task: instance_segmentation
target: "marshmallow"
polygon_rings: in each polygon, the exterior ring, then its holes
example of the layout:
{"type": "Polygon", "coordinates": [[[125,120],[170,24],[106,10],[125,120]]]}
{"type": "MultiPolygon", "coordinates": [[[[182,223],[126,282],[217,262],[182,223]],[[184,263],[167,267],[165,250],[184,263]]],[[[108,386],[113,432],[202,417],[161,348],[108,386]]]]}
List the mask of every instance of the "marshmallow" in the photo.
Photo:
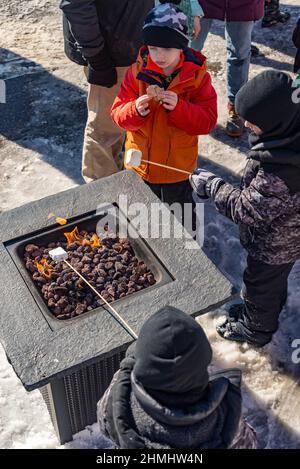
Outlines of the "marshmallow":
{"type": "Polygon", "coordinates": [[[140,166],[140,165],[142,161],[142,152],[139,150],[131,148],[126,152],[125,159],[125,164],[129,166],[136,167],[140,166]]]}
{"type": "Polygon", "coordinates": [[[50,257],[55,261],[58,262],[68,259],[68,254],[61,246],[50,251],[49,252],[50,257]]]}

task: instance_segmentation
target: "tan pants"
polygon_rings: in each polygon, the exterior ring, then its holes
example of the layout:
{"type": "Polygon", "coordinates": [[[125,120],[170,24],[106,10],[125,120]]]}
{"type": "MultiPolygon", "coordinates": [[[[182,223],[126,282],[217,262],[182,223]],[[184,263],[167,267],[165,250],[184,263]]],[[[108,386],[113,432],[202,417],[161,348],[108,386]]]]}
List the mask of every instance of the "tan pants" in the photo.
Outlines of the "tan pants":
{"type": "Polygon", "coordinates": [[[107,88],[95,85],[89,85],[89,89],[87,102],[88,112],[88,117],[84,135],[82,166],[82,175],[86,182],[90,182],[94,180],[108,176],[121,170],[123,163],[122,152],[121,152],[124,139],[124,131],[115,125],[110,116],[110,111],[113,103],[118,93],[128,67],[117,67],[118,80],[117,84],[111,88],[107,88]]]}

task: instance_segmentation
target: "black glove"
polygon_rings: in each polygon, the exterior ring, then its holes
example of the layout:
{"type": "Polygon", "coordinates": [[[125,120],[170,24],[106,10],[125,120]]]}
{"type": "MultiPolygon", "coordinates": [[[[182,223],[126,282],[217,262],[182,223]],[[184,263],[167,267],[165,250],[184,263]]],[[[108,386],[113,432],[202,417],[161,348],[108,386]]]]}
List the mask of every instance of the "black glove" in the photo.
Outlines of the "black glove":
{"type": "Polygon", "coordinates": [[[112,64],[110,57],[103,48],[97,55],[90,57],[85,58],[88,62],[88,74],[87,79],[90,84],[98,85],[109,88],[113,86],[117,83],[117,73],[116,69],[112,64]]]}
{"type": "Polygon", "coordinates": [[[201,199],[206,199],[210,197],[212,188],[216,188],[216,184],[218,187],[224,183],[224,181],[216,176],[216,175],[206,170],[198,168],[189,176],[190,183],[193,189],[201,199]]]}

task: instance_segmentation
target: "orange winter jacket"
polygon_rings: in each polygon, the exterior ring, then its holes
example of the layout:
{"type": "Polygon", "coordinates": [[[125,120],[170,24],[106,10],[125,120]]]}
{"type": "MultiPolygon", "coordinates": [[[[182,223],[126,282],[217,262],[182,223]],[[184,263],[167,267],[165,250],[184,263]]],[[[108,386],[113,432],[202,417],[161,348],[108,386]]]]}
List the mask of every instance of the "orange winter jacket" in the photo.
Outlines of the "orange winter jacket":
{"type": "MultiPolygon", "coordinates": [[[[176,108],[172,111],[168,111],[158,102],[151,100],[150,105],[150,113],[144,117],[139,115],[134,104],[138,97],[145,94],[148,86],[152,84],[163,86],[161,75],[149,57],[145,59],[146,48],[142,48],[136,63],[131,66],[127,73],[112,107],[111,116],[116,124],[127,131],[126,138],[125,150],[132,148],[141,150],[143,160],[156,162],[191,172],[195,169],[198,155],[198,135],[206,135],[215,127],[217,119],[217,97],[207,70],[206,59],[201,53],[188,49],[183,53],[179,72],[171,82],[167,89],[176,93],[179,98],[176,108]]],[[[143,179],[153,184],[174,183],[186,180],[187,176],[182,173],[162,168],[143,162],[139,167],[134,169],[143,179]]]]}

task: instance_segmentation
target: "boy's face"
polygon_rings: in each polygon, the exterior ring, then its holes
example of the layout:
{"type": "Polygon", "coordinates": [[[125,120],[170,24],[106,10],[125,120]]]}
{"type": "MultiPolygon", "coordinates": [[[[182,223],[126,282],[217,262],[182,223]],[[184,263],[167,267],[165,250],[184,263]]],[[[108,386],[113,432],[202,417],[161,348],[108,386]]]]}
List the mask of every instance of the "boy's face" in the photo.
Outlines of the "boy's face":
{"type": "Polygon", "coordinates": [[[152,46],[148,46],[148,51],[149,49],[150,56],[154,63],[160,67],[162,69],[166,69],[172,67],[176,67],[180,60],[181,49],[171,48],[164,48],[152,46]]]}
{"type": "Polygon", "coordinates": [[[245,127],[249,128],[251,131],[257,135],[261,135],[263,132],[259,127],[253,124],[246,120],[245,123],[245,127]]]}

